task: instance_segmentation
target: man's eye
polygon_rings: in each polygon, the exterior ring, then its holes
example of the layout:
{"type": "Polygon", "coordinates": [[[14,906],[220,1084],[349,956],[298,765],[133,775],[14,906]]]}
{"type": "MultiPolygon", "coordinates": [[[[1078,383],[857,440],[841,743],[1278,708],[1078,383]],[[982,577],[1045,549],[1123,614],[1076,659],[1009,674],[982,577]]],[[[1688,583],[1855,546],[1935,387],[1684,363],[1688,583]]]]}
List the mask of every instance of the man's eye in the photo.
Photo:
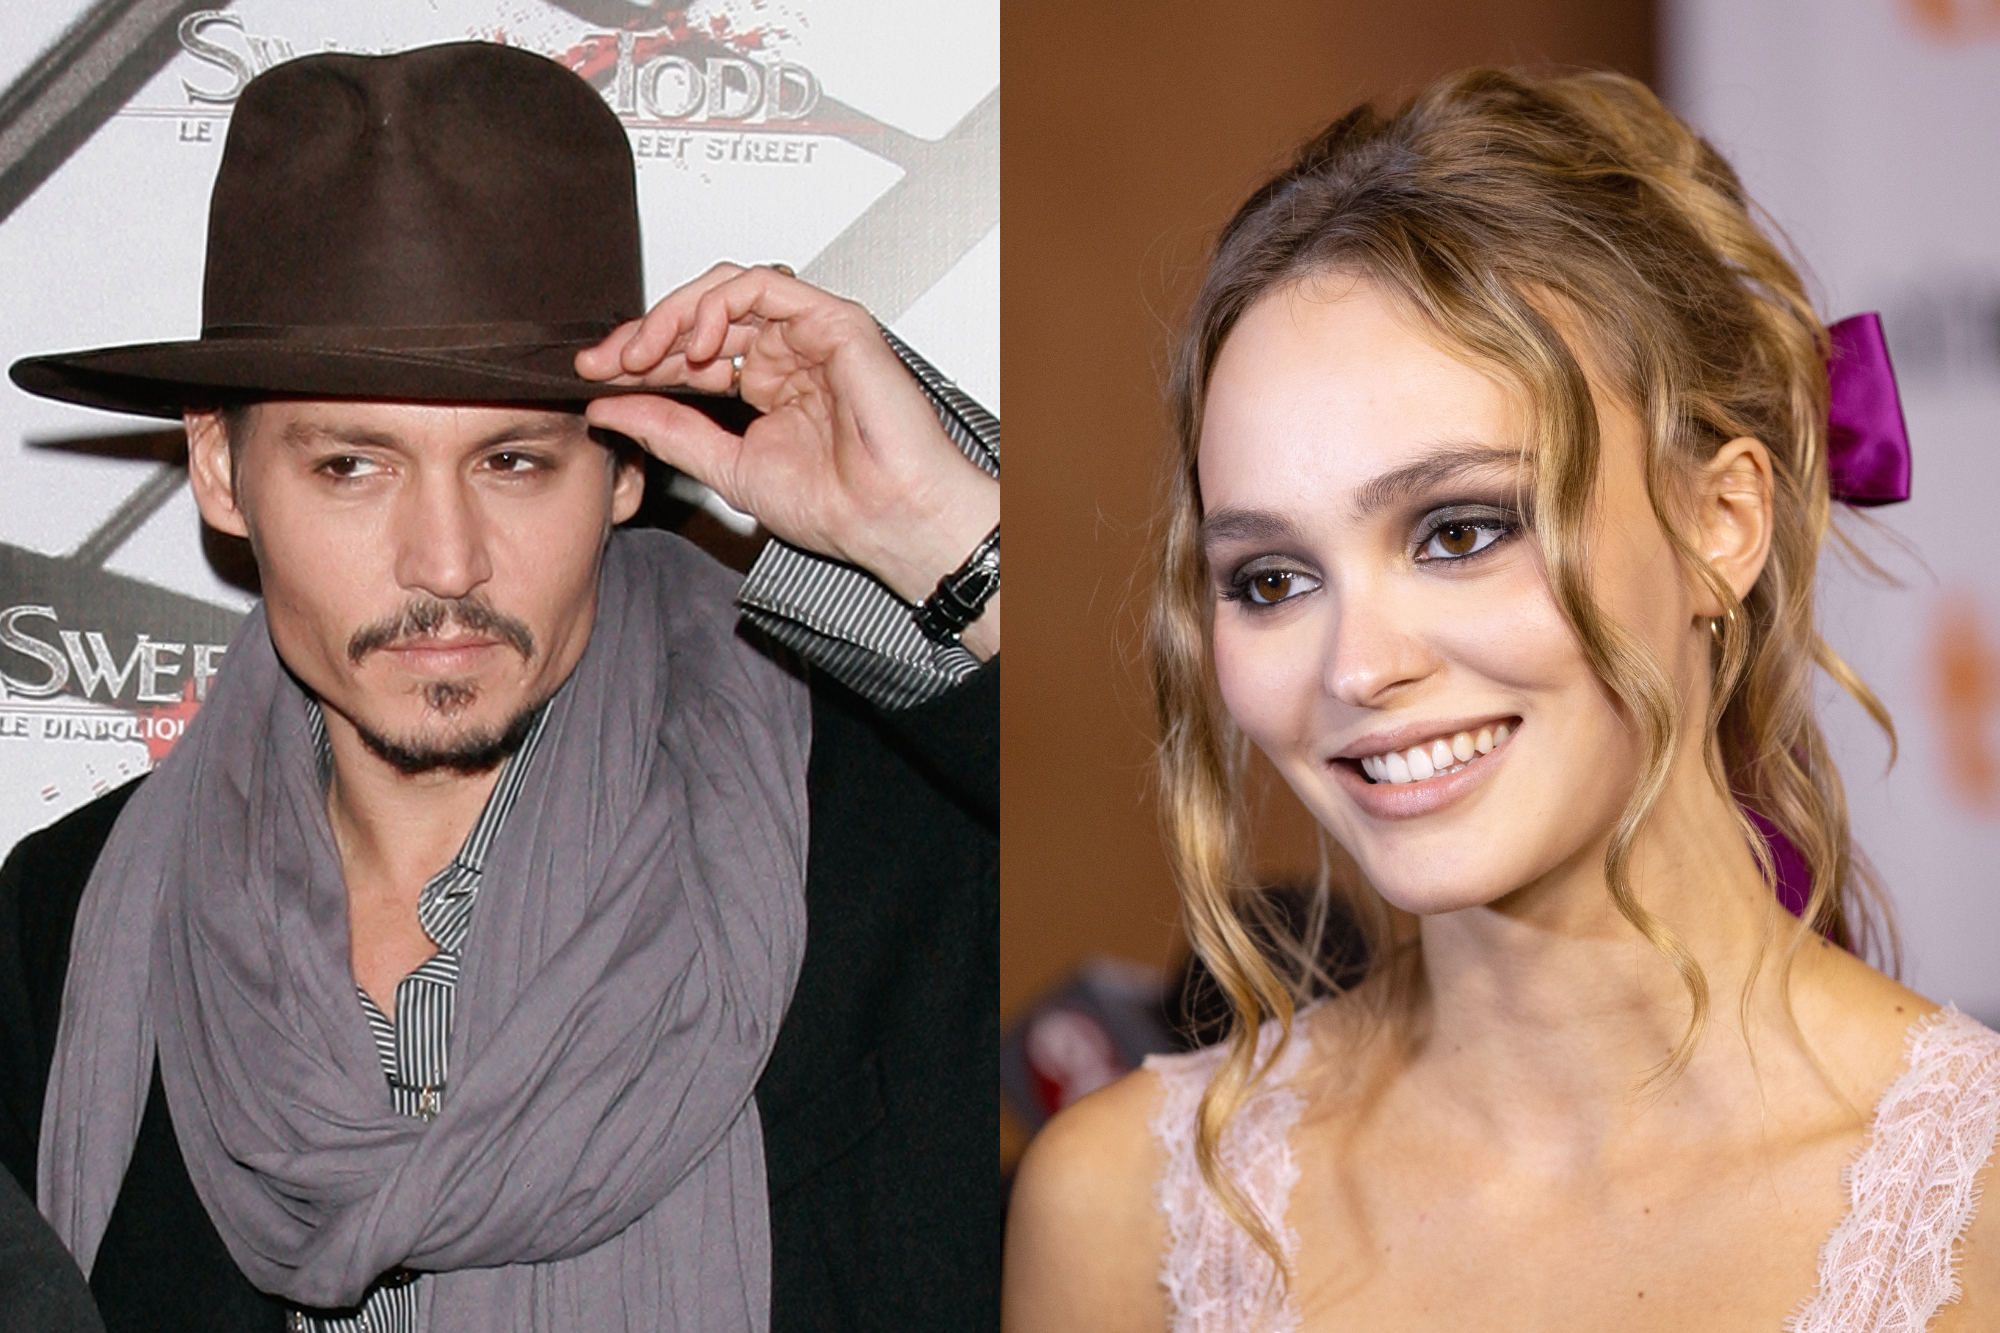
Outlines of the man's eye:
{"type": "Polygon", "coordinates": [[[358,456],[344,455],[325,459],[319,465],[319,470],[329,476],[343,480],[358,478],[373,471],[375,467],[370,460],[358,456]]]}
{"type": "Polygon", "coordinates": [[[533,456],[525,453],[509,451],[505,451],[489,456],[488,465],[491,470],[505,474],[522,474],[536,469],[539,465],[539,460],[533,456]]]}

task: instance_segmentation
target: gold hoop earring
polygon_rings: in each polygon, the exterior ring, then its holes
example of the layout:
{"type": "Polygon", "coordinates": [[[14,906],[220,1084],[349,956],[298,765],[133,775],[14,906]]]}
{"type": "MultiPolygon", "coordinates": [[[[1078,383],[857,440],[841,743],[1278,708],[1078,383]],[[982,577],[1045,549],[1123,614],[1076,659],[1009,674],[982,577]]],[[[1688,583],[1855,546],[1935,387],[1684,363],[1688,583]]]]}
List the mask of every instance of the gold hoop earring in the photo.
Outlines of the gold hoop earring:
{"type": "Polygon", "coordinates": [[[1708,626],[1713,642],[1719,647],[1724,645],[1724,632],[1725,622],[1732,624],[1736,618],[1735,608],[1729,608],[1723,617],[1713,617],[1708,619],[1708,626]]]}

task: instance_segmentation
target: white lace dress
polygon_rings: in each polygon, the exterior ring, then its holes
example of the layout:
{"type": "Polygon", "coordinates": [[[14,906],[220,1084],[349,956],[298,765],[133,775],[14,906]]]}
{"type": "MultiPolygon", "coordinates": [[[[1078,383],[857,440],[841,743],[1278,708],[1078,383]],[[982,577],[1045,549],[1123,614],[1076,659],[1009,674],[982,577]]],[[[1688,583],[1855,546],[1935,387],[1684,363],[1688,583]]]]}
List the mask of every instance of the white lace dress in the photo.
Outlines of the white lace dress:
{"type": "MultiPolygon", "coordinates": [[[[1956,1298],[1955,1249],[1977,1206],[1976,1175],[1993,1152],[2000,1121],[2000,1035],[1949,1007],[1910,1026],[1907,1067],[1877,1103],[1868,1140],[1844,1175],[1851,1208],[1820,1250],[1817,1293],[1784,1325],[1788,1333],[1921,1333],[1939,1308],[1956,1298]]],[[[1166,1160],[1159,1186],[1159,1205],[1169,1225],[1161,1277],[1169,1296],[1171,1333],[1297,1333],[1300,1313],[1278,1285],[1273,1263],[1222,1210],[1201,1179],[1194,1155],[1194,1127],[1199,1098],[1224,1052],[1218,1047],[1183,1055],[1150,1057],[1145,1064],[1159,1075],[1164,1089],[1151,1124],[1166,1160]]],[[[1297,1256],[1298,1237],[1282,1220],[1300,1173],[1288,1139],[1305,1103],[1290,1084],[1308,1055],[1302,1028],[1277,1066],[1232,1119],[1221,1145],[1222,1162],[1263,1216],[1278,1224],[1278,1239],[1288,1258],[1297,1256]]],[[[1268,1052],[1277,1033],[1267,1028],[1259,1052],[1268,1052]]]]}

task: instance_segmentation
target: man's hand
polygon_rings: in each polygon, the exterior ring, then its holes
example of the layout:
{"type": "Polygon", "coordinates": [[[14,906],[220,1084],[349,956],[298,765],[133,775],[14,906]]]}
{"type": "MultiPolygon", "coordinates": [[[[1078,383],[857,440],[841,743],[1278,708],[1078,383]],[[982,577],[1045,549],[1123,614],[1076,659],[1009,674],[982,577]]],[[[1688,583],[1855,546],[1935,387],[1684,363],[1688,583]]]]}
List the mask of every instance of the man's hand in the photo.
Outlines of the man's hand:
{"type": "MultiPolygon", "coordinates": [[[[642,320],[627,323],[575,359],[578,373],[589,380],[726,393],[735,379],[740,396],[763,413],[740,438],[685,404],[649,393],[600,398],[587,407],[590,424],[628,435],[653,455],[711,486],[730,504],[755,515],[766,528],[793,544],[866,568],[907,602],[923,601],[999,521],[999,486],[962,455],[945,433],[922,390],[887,345],[867,311],[773,268],[722,264],[663,298],[642,320]]],[[[965,645],[983,659],[998,651],[998,595],[964,636],[965,645]]]]}

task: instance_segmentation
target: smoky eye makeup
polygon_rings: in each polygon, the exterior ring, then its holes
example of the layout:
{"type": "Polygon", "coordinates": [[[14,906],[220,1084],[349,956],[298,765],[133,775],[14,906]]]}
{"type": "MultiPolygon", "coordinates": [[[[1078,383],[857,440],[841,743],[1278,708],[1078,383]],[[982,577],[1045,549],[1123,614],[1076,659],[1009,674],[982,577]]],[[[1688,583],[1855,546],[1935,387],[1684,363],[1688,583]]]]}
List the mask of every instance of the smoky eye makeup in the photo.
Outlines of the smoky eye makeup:
{"type": "Polygon", "coordinates": [[[1221,601],[1241,604],[1247,609],[1264,610],[1289,602],[1319,587],[1320,580],[1307,564],[1293,557],[1276,554],[1261,554],[1242,560],[1224,572],[1218,582],[1217,595],[1221,601]]]}
{"type": "MultiPolygon", "coordinates": [[[[1207,545],[1217,601],[1261,612],[1283,606],[1320,589],[1325,577],[1313,559],[1300,551],[1283,549],[1302,540],[1288,523],[1276,523],[1263,516],[1227,514],[1214,525],[1221,530],[1207,545]]],[[[1510,482],[1480,493],[1423,498],[1403,510],[1403,519],[1382,515],[1402,533],[1403,557],[1437,573],[1474,565],[1531,526],[1518,487],[1510,482]]]]}
{"type": "Polygon", "coordinates": [[[1519,507],[1490,500],[1463,499],[1427,507],[1412,527],[1409,545],[1412,560],[1420,564],[1457,564],[1474,561],[1517,536],[1526,524],[1519,507]]]}

